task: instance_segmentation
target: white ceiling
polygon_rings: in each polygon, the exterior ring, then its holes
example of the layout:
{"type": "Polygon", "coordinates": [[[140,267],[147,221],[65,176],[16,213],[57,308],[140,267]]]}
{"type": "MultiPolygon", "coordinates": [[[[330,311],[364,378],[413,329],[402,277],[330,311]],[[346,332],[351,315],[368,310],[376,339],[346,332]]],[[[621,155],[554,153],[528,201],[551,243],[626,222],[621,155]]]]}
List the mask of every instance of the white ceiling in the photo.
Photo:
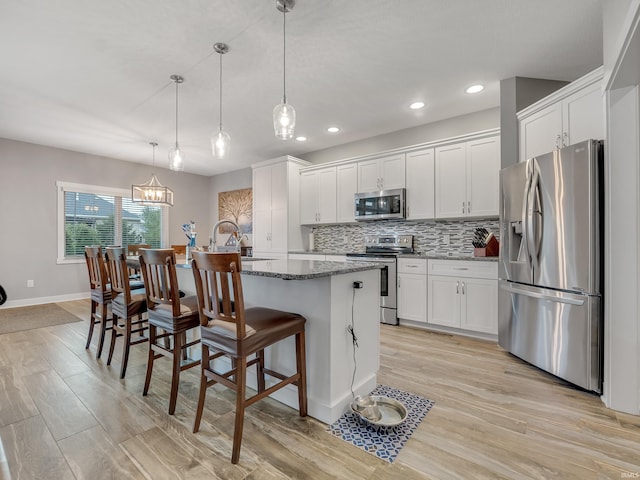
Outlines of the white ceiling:
{"type": "Polygon", "coordinates": [[[287,100],[297,109],[297,134],[310,138],[304,143],[275,139],[272,126],[272,110],[282,97],[282,13],[276,10],[275,0],[2,0],[0,23],[0,137],[148,164],[152,163],[151,141],[158,141],[156,165],[168,167],[167,152],[175,141],[175,84],[168,78],[174,73],[186,77],[179,89],[179,144],[186,154],[185,171],[206,176],[243,168],[255,162],[285,154],[296,155],[499,105],[499,80],[515,76],[573,80],[602,64],[601,0],[299,0],[287,19],[287,100]],[[217,42],[228,42],[230,51],[223,58],[223,124],[232,141],[230,158],[224,162],[213,160],[209,137],[218,128],[219,58],[211,46],[217,42]],[[488,87],[475,97],[464,93],[465,86],[481,82],[488,87]],[[409,102],[422,99],[428,107],[420,111],[408,110],[409,102]],[[328,134],[325,129],[334,123],[343,129],[339,134],[328,134]]]}

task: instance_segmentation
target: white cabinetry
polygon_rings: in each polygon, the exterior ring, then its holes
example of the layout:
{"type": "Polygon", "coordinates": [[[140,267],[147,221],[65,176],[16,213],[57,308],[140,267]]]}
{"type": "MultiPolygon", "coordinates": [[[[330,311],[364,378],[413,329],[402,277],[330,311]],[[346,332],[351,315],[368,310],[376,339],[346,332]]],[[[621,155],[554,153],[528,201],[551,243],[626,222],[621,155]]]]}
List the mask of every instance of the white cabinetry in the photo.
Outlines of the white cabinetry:
{"type": "Polygon", "coordinates": [[[401,319],[427,323],[427,259],[414,259],[398,258],[398,282],[397,286],[398,300],[398,317],[401,319]]]}
{"type": "Polygon", "coordinates": [[[368,160],[358,162],[358,192],[368,192],[401,188],[405,188],[405,153],[368,160]]]}
{"type": "Polygon", "coordinates": [[[434,148],[428,148],[423,150],[408,152],[406,155],[406,201],[407,219],[433,219],[435,215],[435,171],[434,160],[435,152],[434,148]]]}
{"type": "Polygon", "coordinates": [[[346,256],[342,255],[329,255],[310,253],[290,253],[288,256],[289,259],[294,260],[300,260],[323,261],[346,261],[346,256]]]}
{"type": "Polygon", "coordinates": [[[301,215],[300,222],[303,224],[311,224],[334,223],[336,220],[336,201],[337,197],[336,182],[336,167],[330,167],[320,170],[305,171],[300,174],[300,209],[301,215]]]}
{"type": "Polygon", "coordinates": [[[350,163],[337,166],[336,176],[337,192],[336,219],[337,223],[355,222],[355,213],[354,215],[355,205],[354,194],[357,193],[357,163],[350,163]]]}
{"type": "Polygon", "coordinates": [[[435,148],[435,218],[484,217],[498,216],[500,155],[500,136],[493,136],[435,148]]]}
{"type": "Polygon", "coordinates": [[[605,138],[604,113],[604,107],[602,90],[603,66],[586,75],[526,108],[518,113],[520,150],[520,161],[589,139],[601,139],[605,138]]]}
{"type": "Polygon", "coordinates": [[[286,255],[289,249],[302,249],[302,233],[300,227],[300,211],[299,207],[300,183],[299,169],[310,163],[288,156],[253,165],[253,256],[258,257],[268,255],[274,258],[272,254],[286,255]]]}
{"type": "Polygon", "coordinates": [[[468,261],[428,260],[428,324],[434,326],[441,326],[494,335],[498,333],[497,323],[498,311],[497,262],[481,261],[468,261]]]}

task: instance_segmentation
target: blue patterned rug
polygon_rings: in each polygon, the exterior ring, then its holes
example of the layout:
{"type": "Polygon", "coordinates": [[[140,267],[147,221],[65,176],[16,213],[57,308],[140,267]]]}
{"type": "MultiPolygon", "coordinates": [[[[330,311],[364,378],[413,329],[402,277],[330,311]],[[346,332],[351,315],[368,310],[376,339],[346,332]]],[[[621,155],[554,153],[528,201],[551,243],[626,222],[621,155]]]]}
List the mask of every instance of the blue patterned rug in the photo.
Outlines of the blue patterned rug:
{"type": "Polygon", "coordinates": [[[335,422],[328,427],[328,432],[341,439],[377,457],[390,463],[394,461],[402,448],[434,404],[434,402],[417,395],[405,392],[386,385],[378,385],[370,394],[393,398],[404,404],[408,412],[406,420],[402,423],[394,427],[387,427],[381,428],[367,423],[349,409],[335,422]]]}

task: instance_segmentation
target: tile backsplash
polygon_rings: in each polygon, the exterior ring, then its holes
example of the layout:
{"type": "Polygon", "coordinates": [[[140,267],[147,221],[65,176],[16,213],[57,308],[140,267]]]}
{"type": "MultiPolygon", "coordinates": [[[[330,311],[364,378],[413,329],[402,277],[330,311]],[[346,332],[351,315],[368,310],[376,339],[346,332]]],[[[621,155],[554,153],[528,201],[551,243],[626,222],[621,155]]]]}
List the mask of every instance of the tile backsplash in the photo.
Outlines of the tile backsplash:
{"type": "Polygon", "coordinates": [[[357,252],[364,251],[364,235],[403,234],[409,234],[414,236],[414,250],[422,254],[435,255],[473,256],[473,247],[472,243],[475,228],[484,227],[498,237],[499,233],[499,219],[477,219],[460,221],[430,221],[384,220],[361,222],[354,224],[332,225],[313,227],[315,247],[315,251],[322,251],[357,252]],[[448,234],[450,243],[444,243],[448,234]]]}

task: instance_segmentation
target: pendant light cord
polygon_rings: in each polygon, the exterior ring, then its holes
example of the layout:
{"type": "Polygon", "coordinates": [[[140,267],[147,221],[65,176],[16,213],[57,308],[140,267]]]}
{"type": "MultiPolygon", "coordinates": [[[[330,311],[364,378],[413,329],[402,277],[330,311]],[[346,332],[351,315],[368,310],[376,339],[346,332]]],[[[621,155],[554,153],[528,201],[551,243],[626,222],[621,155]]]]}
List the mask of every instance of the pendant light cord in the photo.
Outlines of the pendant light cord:
{"type": "Polygon", "coordinates": [[[223,76],[222,69],[223,68],[222,63],[222,58],[223,54],[219,52],[220,62],[220,81],[219,86],[220,84],[219,93],[219,111],[220,109],[219,118],[219,130],[221,133],[223,124],[222,119],[222,80],[223,76]]]}
{"type": "Polygon", "coordinates": [[[176,90],[176,112],[175,116],[176,128],[176,140],[175,142],[176,146],[176,150],[178,147],[178,85],[179,83],[177,79],[175,80],[176,90]]]}
{"type": "Polygon", "coordinates": [[[286,10],[287,12],[286,1],[283,4],[283,104],[286,104],[286,10]]]}

